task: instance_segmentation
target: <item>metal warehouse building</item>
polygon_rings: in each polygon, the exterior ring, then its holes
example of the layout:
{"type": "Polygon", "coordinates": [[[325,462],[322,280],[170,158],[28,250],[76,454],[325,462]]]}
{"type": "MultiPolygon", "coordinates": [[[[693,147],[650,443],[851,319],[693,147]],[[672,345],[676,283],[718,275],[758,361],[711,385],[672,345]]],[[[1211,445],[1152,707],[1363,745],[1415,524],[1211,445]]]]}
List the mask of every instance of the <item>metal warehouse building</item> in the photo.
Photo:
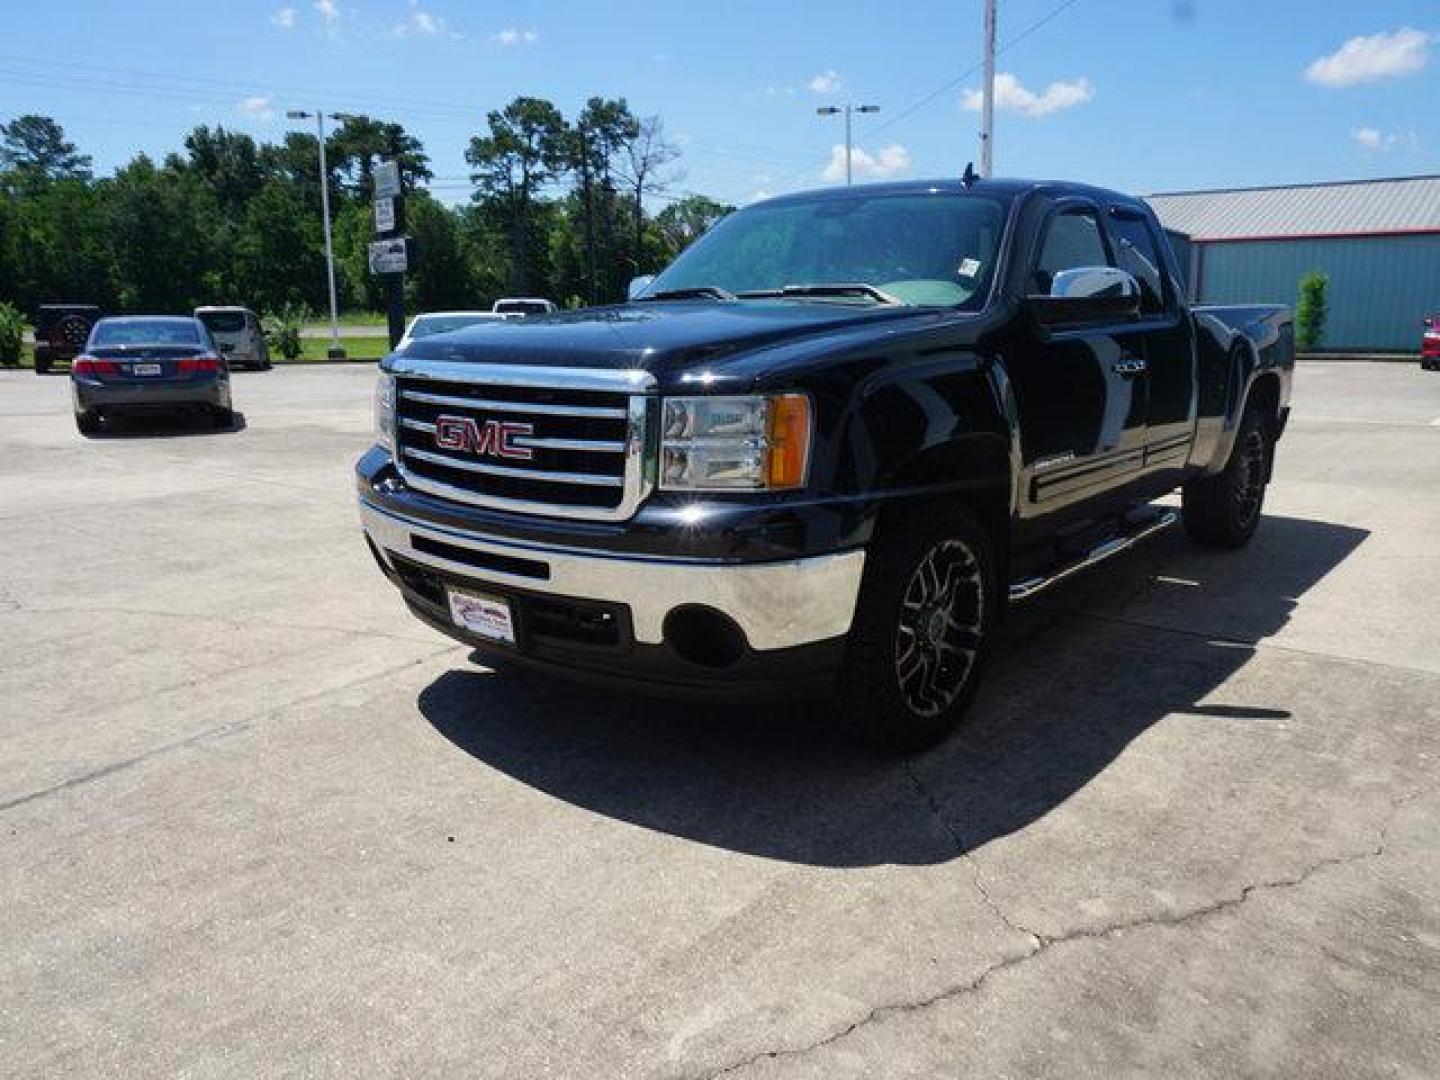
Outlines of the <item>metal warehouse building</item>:
{"type": "Polygon", "coordinates": [[[1155,194],[1147,198],[1166,228],[1186,235],[1176,250],[1189,275],[1191,297],[1205,303],[1296,303],[1301,276],[1316,268],[1329,275],[1328,314],[1321,348],[1328,350],[1418,351],[1423,316],[1440,312],[1440,175],[1354,182],[1155,194]]]}

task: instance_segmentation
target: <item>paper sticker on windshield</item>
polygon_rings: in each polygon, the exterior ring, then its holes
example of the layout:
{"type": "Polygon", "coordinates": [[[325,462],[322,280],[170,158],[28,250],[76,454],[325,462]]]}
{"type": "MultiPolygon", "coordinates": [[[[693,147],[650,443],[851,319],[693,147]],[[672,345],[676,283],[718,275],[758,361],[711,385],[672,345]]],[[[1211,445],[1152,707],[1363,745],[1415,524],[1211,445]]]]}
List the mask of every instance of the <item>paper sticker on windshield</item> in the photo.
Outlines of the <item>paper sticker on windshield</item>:
{"type": "Polygon", "coordinates": [[[963,278],[973,278],[977,276],[980,270],[980,260],[973,258],[966,258],[961,263],[959,267],[959,276],[963,278]]]}

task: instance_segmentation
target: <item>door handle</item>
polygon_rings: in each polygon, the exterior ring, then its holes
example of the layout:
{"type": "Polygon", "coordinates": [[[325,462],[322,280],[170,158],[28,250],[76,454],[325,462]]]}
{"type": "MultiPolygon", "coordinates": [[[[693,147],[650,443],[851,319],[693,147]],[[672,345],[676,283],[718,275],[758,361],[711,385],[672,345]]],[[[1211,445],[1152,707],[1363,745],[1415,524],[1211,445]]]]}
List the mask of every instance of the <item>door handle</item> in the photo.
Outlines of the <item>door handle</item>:
{"type": "Polygon", "coordinates": [[[1115,373],[1125,376],[1137,375],[1146,371],[1148,366],[1145,359],[1137,357],[1126,357],[1116,361],[1111,368],[1115,373]]]}

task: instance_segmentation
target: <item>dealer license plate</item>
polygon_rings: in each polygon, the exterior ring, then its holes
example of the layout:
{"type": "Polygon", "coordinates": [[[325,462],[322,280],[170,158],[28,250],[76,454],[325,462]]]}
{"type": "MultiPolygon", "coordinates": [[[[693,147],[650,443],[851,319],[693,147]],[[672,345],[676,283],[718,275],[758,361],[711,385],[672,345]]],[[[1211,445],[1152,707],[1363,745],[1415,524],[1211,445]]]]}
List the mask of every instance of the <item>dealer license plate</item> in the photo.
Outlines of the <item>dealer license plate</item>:
{"type": "Polygon", "coordinates": [[[516,639],[510,606],[504,599],[453,590],[448,591],[449,606],[452,619],[456,626],[483,637],[513,645],[516,639]]]}

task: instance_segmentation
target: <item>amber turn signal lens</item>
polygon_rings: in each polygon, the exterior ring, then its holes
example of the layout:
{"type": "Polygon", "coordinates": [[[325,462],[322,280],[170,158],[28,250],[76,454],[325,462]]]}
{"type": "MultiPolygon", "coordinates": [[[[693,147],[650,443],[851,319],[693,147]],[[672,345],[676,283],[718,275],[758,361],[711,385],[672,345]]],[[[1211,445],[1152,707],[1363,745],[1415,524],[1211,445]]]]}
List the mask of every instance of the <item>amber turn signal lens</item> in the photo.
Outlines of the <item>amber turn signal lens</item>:
{"type": "Polygon", "coordinates": [[[809,398],[802,394],[786,394],[771,398],[767,426],[767,438],[766,487],[770,489],[788,489],[804,486],[808,466],[811,432],[811,411],[809,398]]]}

